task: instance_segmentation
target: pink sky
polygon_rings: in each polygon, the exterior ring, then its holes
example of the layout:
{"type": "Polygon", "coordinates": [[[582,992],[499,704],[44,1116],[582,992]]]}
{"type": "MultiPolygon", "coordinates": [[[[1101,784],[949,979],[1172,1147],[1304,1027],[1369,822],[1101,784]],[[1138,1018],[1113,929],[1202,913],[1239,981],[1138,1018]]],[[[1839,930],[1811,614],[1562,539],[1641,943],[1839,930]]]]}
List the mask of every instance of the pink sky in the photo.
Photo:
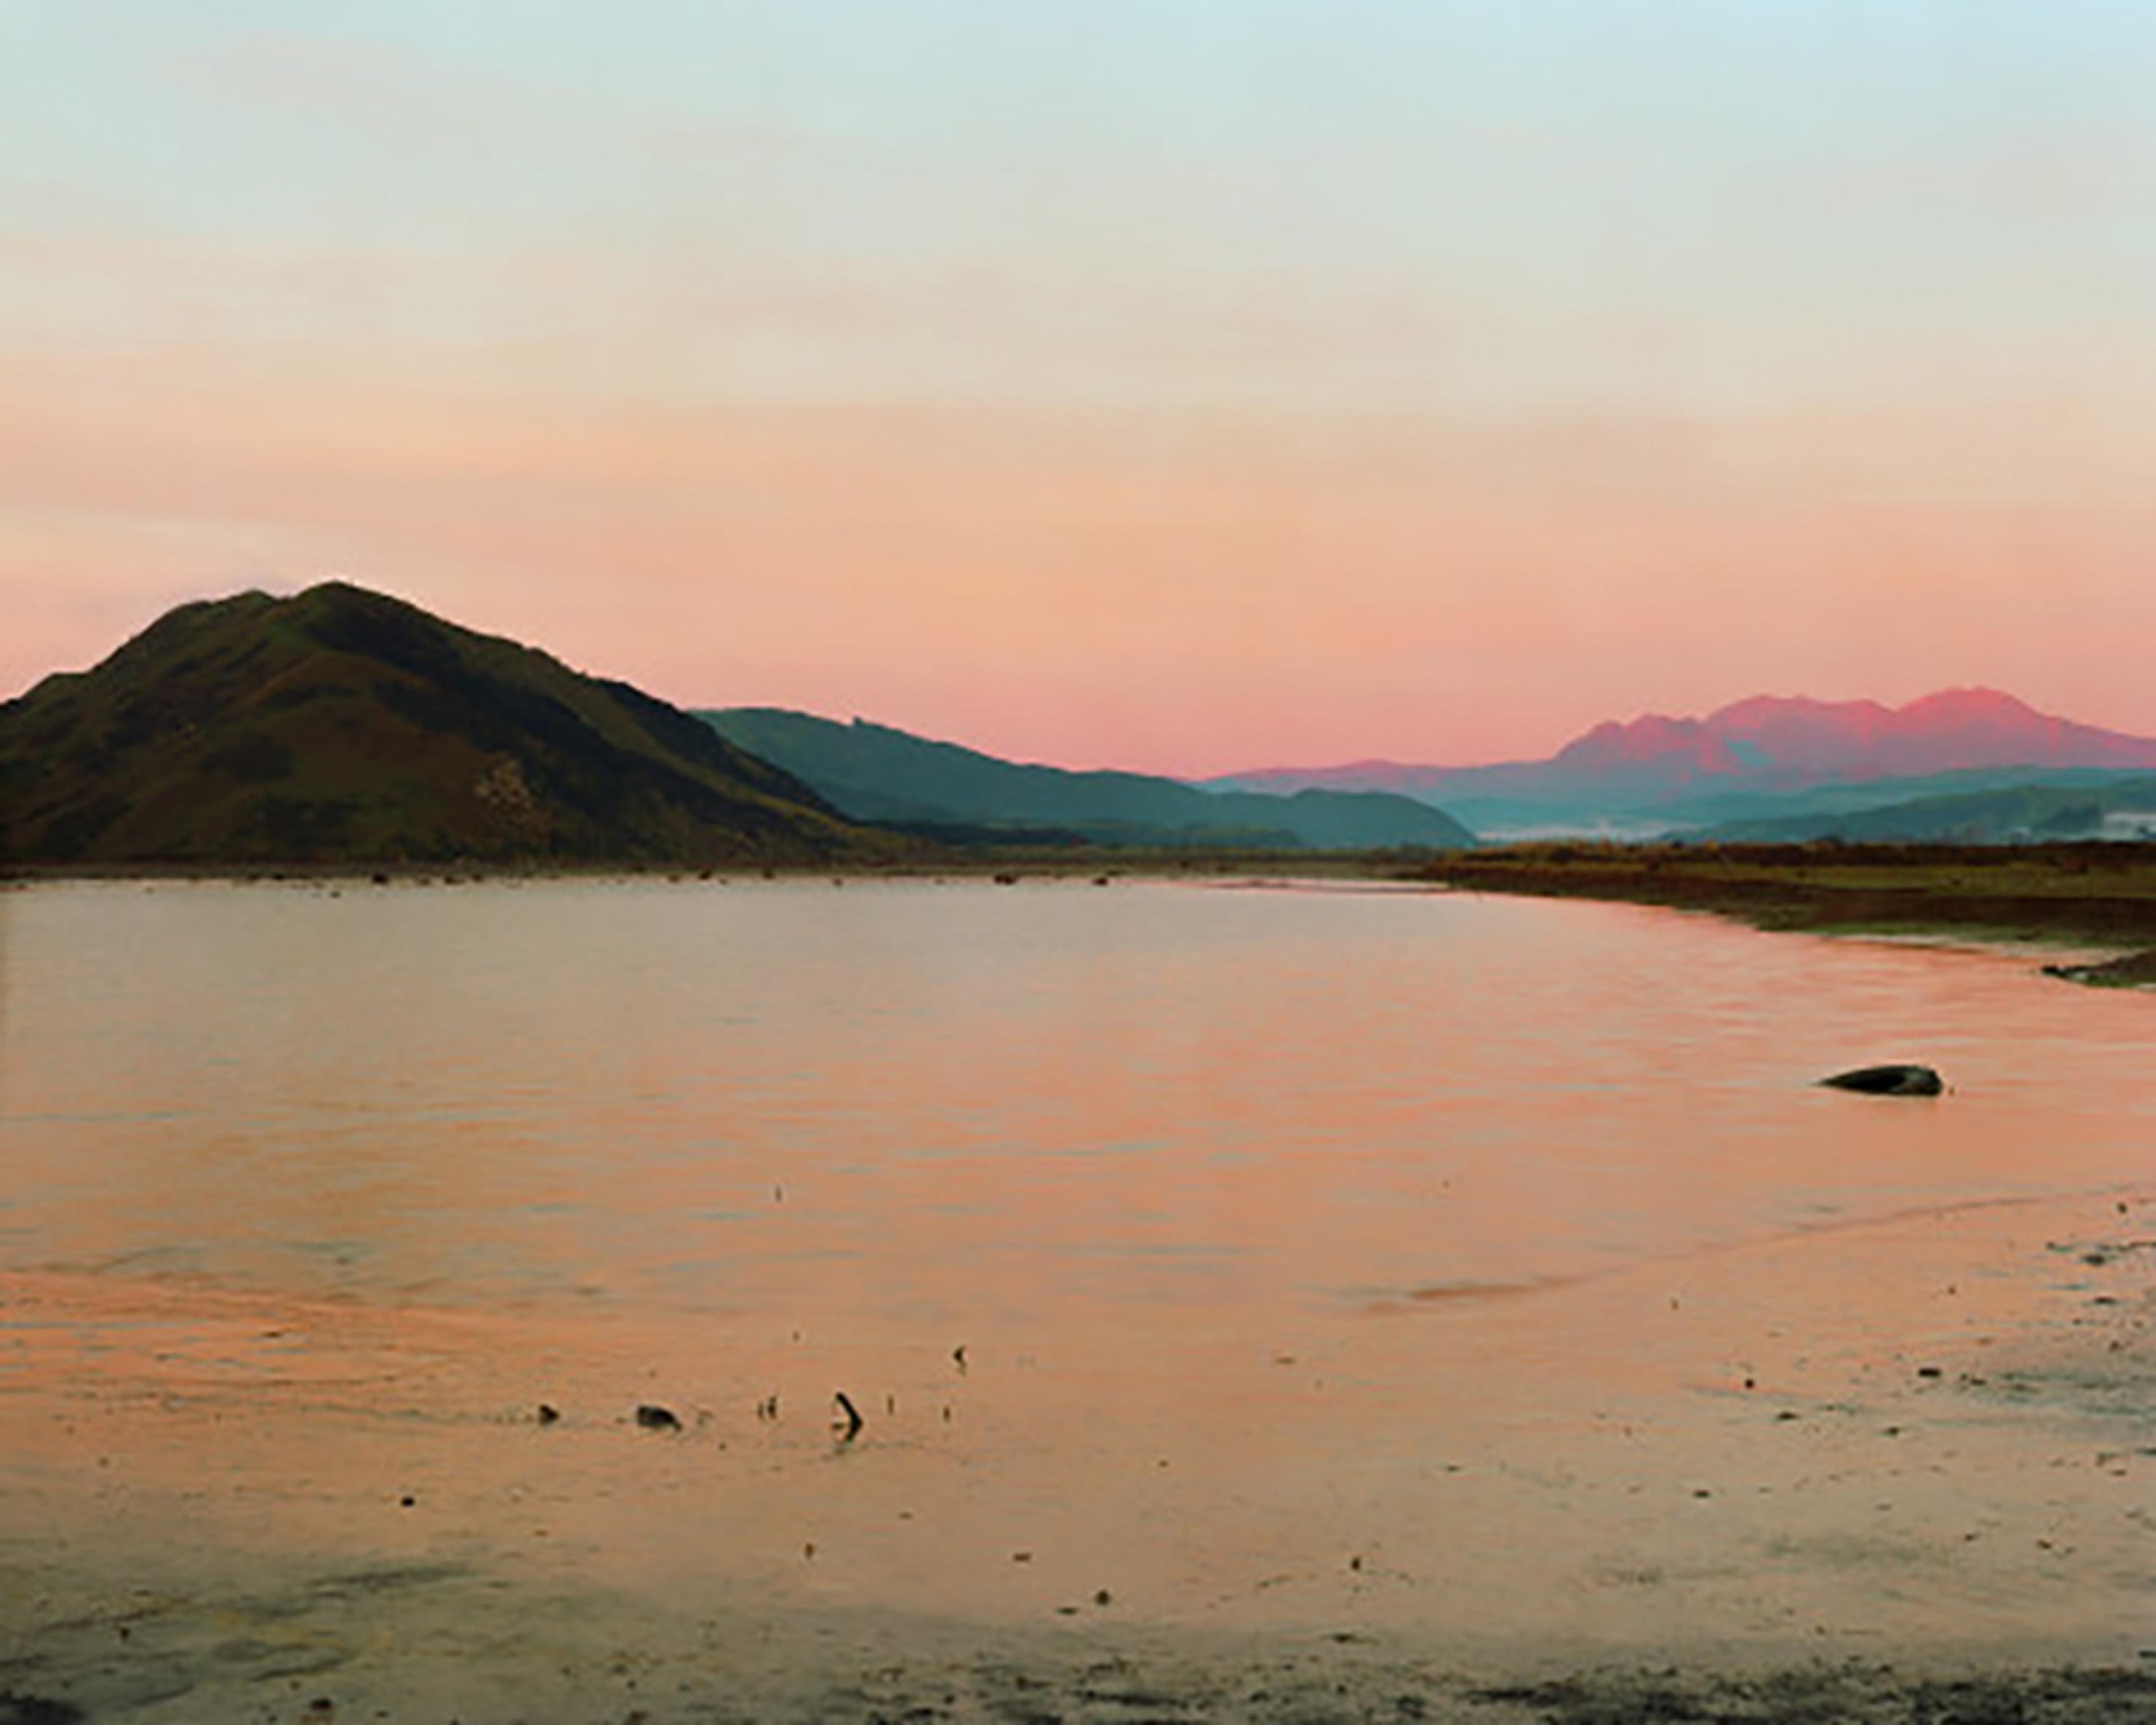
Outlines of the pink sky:
{"type": "Polygon", "coordinates": [[[2135,94],[2156,30],[2070,8],[2042,37],[1725,22],[1707,6],[1669,43],[1579,8],[1578,43],[1476,17],[1351,9],[1315,62],[1286,6],[1229,18],[1109,7],[1082,41],[993,29],[957,58],[912,38],[847,57],[767,18],[719,43],[445,35],[424,8],[370,39],[253,28],[239,8],[201,31],[99,33],[54,19],[0,26],[0,60],[22,77],[0,218],[0,695],[95,660],[174,602],[341,575],[690,705],[773,704],[874,719],[1024,758],[1191,773],[1370,757],[1450,762],[1543,755],[1602,717],[1702,711],[1758,691],[1898,700],[1980,682],[2085,721],[2156,734],[2156,256],[2135,223],[2156,182],[2156,136],[2135,94]],[[131,117],[101,131],[74,116],[100,87],[131,117]]]}

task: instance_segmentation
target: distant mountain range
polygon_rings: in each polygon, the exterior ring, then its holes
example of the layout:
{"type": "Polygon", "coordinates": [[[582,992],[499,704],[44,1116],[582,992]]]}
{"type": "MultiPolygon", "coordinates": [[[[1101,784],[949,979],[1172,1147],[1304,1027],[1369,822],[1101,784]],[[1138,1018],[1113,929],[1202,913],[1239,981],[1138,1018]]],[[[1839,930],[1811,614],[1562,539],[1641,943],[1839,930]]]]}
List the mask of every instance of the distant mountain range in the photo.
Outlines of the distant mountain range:
{"type": "Polygon", "coordinates": [[[1325,768],[1260,769],[1208,781],[1209,788],[1242,790],[1382,789],[1437,801],[1487,835],[1605,828],[1617,834],[1718,828],[1732,822],[1840,817],[1922,797],[1972,794],[2029,786],[2087,786],[2125,773],[2156,771],[2156,742],[2047,716],[1998,691],[1972,689],[1941,691],[1895,709],[1871,701],[1838,702],[1761,696],[1726,706],[1702,719],[1654,716],[1596,726],[1546,760],[1455,768],[1369,761],[1325,768]]]}
{"type": "Polygon", "coordinates": [[[1022,764],[857,719],[849,724],[773,707],[684,712],[622,683],[581,675],[536,649],[459,628],[399,600],[331,582],[285,599],[256,593],[180,607],[85,673],[54,675],[0,707],[0,861],[54,864],[512,861],[720,865],[897,859],[936,844],[1313,850],[1455,849],[1494,838],[1582,832],[1736,840],[2015,839],[2156,836],[2156,741],[2075,724],[1989,690],[1948,691],[1902,706],[1758,697],[1697,719],[1653,716],[1598,726],[1547,760],[1456,768],[1368,762],[1326,769],[1266,769],[1195,785],[1147,775],[1022,764]]]}
{"type": "Polygon", "coordinates": [[[1065,844],[1159,847],[1199,846],[1335,850],[1390,848],[1455,849],[1474,844],[1474,834],[1448,814],[1423,800],[1380,792],[1303,788],[1285,793],[1211,793],[1171,779],[1122,772],[1082,772],[1019,763],[859,719],[846,723],[780,708],[737,708],[698,712],[720,735],[811,784],[831,805],[855,819],[896,826],[920,835],[955,843],[1065,844]]]}
{"type": "Polygon", "coordinates": [[[257,592],[177,608],[86,673],[54,675],[0,708],[0,860],[54,863],[232,863],[454,860],[726,864],[869,858],[906,850],[908,841],[849,822],[801,781],[730,744],[702,723],[627,685],[582,675],[537,650],[454,626],[408,603],[333,582],[281,600],[257,592]]]}

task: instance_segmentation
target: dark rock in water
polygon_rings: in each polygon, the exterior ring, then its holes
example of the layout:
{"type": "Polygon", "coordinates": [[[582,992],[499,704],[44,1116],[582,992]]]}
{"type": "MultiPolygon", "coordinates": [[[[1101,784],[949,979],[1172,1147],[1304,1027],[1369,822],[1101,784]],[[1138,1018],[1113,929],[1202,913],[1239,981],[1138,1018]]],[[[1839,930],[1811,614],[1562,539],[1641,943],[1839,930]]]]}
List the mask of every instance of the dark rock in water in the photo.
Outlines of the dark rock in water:
{"type": "Polygon", "coordinates": [[[1934,1096],[1941,1094],[1944,1087],[1938,1071],[1928,1066],[1912,1064],[1889,1064],[1851,1070],[1819,1081],[1823,1086],[1872,1095],[1934,1096]]]}
{"type": "Polygon", "coordinates": [[[634,1418],[638,1426],[647,1430],[661,1431],[677,1431],[681,1430],[680,1420],[670,1409],[656,1404],[639,1404],[635,1410],[634,1418]]]}

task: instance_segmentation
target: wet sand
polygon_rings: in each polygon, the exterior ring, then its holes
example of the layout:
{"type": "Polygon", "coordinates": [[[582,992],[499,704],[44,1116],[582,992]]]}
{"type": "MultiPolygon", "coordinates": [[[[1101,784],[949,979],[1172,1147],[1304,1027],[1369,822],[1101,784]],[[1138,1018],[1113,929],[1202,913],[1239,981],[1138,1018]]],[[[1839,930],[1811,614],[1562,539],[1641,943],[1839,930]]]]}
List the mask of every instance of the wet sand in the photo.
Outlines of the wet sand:
{"type": "Polygon", "coordinates": [[[964,1361],[841,1336],[773,1343],[752,1325],[547,1317],[259,1297],[172,1279],[44,1273],[0,1276],[0,1720],[1030,1720],[1247,1719],[2114,1721],[2156,1717],[2156,1203],[2125,1192],[2075,1200],[1972,1205],[1804,1233],[1552,1287],[1377,1292],[1353,1322],[1204,1369],[1201,1345],[1163,1343],[1158,1368],[1188,1378],[1188,1421],[1128,1429],[1101,1414],[1143,1359],[976,1347],[964,1361]],[[851,1443],[831,1427],[830,1389],[849,1386],[867,1422],[851,1443]],[[639,1403],[675,1410],[679,1431],[640,1429],[639,1403]]]}

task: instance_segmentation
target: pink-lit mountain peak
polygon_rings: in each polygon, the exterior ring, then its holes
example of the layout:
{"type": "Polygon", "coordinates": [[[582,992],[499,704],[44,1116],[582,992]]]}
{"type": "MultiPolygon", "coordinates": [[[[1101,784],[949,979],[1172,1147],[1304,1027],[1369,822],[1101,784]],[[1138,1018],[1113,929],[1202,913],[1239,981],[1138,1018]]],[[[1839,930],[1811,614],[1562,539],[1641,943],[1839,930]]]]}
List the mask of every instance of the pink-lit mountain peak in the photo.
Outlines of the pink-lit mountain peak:
{"type": "Polygon", "coordinates": [[[1650,714],[1626,722],[1604,721],[1564,747],[1555,758],[1560,763],[1584,769],[1620,768],[1649,762],[1686,765],[1696,772],[1712,773],[1741,769],[1725,740],[1702,720],[1650,714]]]}
{"type": "Polygon", "coordinates": [[[1786,790],[1837,782],[1854,783],[1961,771],[2024,768],[2156,770],[2156,742],[2042,714],[2011,695],[1984,687],[1940,691],[1895,708],[1870,699],[1839,701],[1763,695],[1730,704],[1702,718],[1652,714],[1596,725],[1546,760],[1457,768],[1368,761],[1345,768],[1263,770],[1222,782],[1282,792],[1307,788],[1383,789],[1437,797],[1493,796],[1588,806],[1640,806],[1698,791],[1732,788],[1786,790]]]}
{"type": "Polygon", "coordinates": [[[1627,723],[1599,725],[1560,751],[1558,760],[1580,766],[1661,765],[1703,775],[1774,769],[1813,778],[1842,776],[1859,778],[2011,766],[2156,766],[2156,742],[2085,726],[2039,712],[2009,693],[1978,686],[1940,691],[1893,708],[1870,700],[1831,702],[1802,697],[1757,696],[1726,706],[1700,721],[1649,715],[1627,723]]]}

